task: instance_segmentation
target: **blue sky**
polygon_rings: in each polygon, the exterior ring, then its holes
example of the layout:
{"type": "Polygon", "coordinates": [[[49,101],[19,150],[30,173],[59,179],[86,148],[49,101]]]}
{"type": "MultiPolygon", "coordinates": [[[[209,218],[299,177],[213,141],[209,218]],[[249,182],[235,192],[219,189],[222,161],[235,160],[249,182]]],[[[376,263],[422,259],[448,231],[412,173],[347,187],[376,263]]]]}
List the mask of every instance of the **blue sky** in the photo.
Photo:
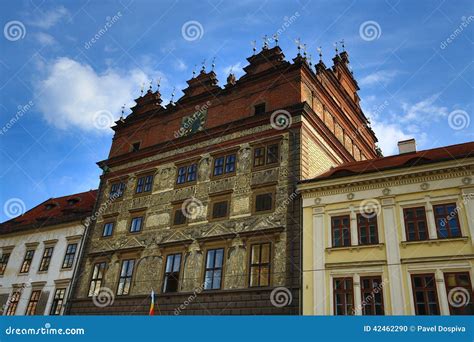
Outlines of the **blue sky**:
{"type": "Polygon", "coordinates": [[[324,63],[331,66],[335,43],[344,39],[354,74],[359,83],[362,108],[370,118],[385,155],[396,153],[397,140],[413,137],[417,139],[418,150],[473,140],[474,68],[473,64],[474,1],[312,1],[147,1],[131,0],[109,1],[74,1],[14,0],[0,2],[0,15],[2,27],[0,65],[0,185],[0,222],[49,198],[97,188],[100,171],[95,163],[107,158],[112,136],[109,124],[120,115],[122,105],[131,106],[140,93],[141,83],[161,78],[161,91],[167,103],[175,86],[178,98],[195,66],[206,60],[207,69],[215,56],[216,71],[222,86],[230,69],[240,76],[252,49],[251,41],[256,40],[259,51],[263,36],[280,32],[279,43],[289,61],[297,52],[295,39],[299,37],[317,62],[317,47],[322,46],[324,63]]]}

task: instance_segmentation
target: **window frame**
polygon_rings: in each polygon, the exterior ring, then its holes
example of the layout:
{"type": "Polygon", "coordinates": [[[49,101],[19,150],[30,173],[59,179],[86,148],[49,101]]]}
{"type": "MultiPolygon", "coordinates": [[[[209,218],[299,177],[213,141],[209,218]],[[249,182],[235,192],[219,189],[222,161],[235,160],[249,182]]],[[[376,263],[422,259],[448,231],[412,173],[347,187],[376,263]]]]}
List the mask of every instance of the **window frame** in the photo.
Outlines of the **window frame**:
{"type": "Polygon", "coordinates": [[[112,237],[115,229],[115,225],[116,221],[114,220],[107,220],[106,222],[105,220],[102,226],[102,231],[101,238],[108,238],[112,237]],[[106,235],[105,234],[105,229],[107,225],[111,225],[112,226],[110,230],[110,234],[106,235]]]}
{"type": "Polygon", "coordinates": [[[281,139],[277,140],[274,140],[256,144],[252,146],[252,171],[259,170],[269,168],[276,167],[280,165],[281,150],[281,139]],[[268,162],[269,148],[274,146],[278,147],[277,148],[277,154],[275,162],[268,162]],[[255,165],[256,158],[255,154],[257,149],[263,149],[263,155],[259,156],[259,158],[263,158],[263,164],[255,165]]]}
{"type": "Polygon", "coordinates": [[[259,188],[255,189],[252,193],[252,204],[251,211],[252,215],[256,215],[265,214],[271,213],[275,211],[276,195],[276,188],[274,187],[262,187],[264,188],[259,188]],[[272,205],[271,209],[267,210],[258,211],[256,210],[257,202],[257,196],[261,195],[265,195],[266,194],[271,194],[272,196],[272,205]]]}
{"type": "Polygon", "coordinates": [[[130,218],[128,227],[127,234],[138,234],[142,232],[144,228],[145,216],[145,214],[143,213],[136,213],[138,214],[133,214],[130,218]],[[132,231],[133,224],[136,219],[140,219],[140,229],[138,230],[134,230],[132,231]]]}
{"type": "Polygon", "coordinates": [[[412,297],[415,311],[415,315],[423,315],[418,312],[418,308],[416,294],[417,291],[423,291],[424,303],[425,310],[431,311],[429,308],[429,302],[426,301],[428,294],[427,296],[428,289],[427,291],[426,286],[421,289],[415,287],[415,277],[423,277],[423,283],[426,284],[426,277],[431,276],[433,281],[432,282],[434,286],[432,288],[434,292],[436,298],[436,302],[437,314],[424,314],[428,316],[431,315],[439,315],[441,314],[440,310],[439,299],[436,282],[436,278],[434,273],[418,273],[414,274],[411,274],[412,297]]]}
{"type": "Polygon", "coordinates": [[[333,277],[332,280],[333,302],[333,314],[336,316],[351,316],[355,314],[354,289],[354,282],[352,277],[333,277]],[[343,302],[344,311],[345,313],[341,315],[338,315],[337,310],[338,305],[337,304],[337,295],[342,294],[344,299],[343,302]],[[346,286],[346,281],[350,281],[351,286],[350,291],[346,289],[336,289],[336,281],[343,281],[345,288],[346,286]],[[352,304],[347,304],[347,295],[350,295],[352,299],[352,304]],[[350,309],[349,305],[353,306],[350,309]]]}
{"type": "Polygon", "coordinates": [[[445,283],[446,295],[449,300],[449,295],[450,291],[456,288],[460,287],[466,289],[470,295],[469,299],[469,303],[463,306],[459,307],[454,307],[448,302],[449,309],[450,315],[473,315],[474,307],[474,292],[469,271],[461,271],[453,272],[449,271],[443,273],[445,283]],[[448,286],[448,276],[454,275],[456,282],[459,275],[466,275],[469,283],[469,289],[459,284],[457,282],[455,286],[448,286]]]}
{"type": "Polygon", "coordinates": [[[61,315],[66,295],[66,288],[56,288],[54,294],[53,300],[51,306],[49,315],[61,315]],[[58,296],[58,291],[62,291],[62,296],[58,296]]]}
{"type": "Polygon", "coordinates": [[[428,222],[426,212],[426,208],[423,204],[422,206],[411,207],[403,207],[403,217],[405,228],[405,233],[406,241],[426,241],[430,239],[428,222]],[[408,224],[412,221],[415,225],[415,231],[416,239],[409,239],[409,229],[408,224]],[[423,222],[422,218],[424,218],[426,237],[425,239],[420,239],[420,231],[418,222],[423,222]],[[412,210],[415,214],[413,220],[408,220],[407,217],[407,211],[412,210]],[[419,209],[423,209],[424,215],[423,217],[419,217],[415,212],[419,209]]]}
{"type": "Polygon", "coordinates": [[[183,260],[183,253],[181,252],[171,252],[167,254],[166,255],[163,271],[162,286],[161,291],[162,289],[162,293],[176,293],[180,292],[181,280],[182,282],[181,276],[182,272],[181,272],[183,260]],[[176,284],[176,289],[175,291],[171,291],[167,290],[167,286],[169,277],[175,273],[177,273],[177,277],[175,277],[177,283],[176,284]],[[171,272],[166,271],[168,263],[168,257],[169,257],[171,256],[173,260],[172,263],[171,268],[171,272]],[[179,254],[179,267],[177,272],[173,272],[176,258],[179,254]]]}
{"type": "Polygon", "coordinates": [[[190,161],[185,163],[181,163],[176,165],[177,170],[176,175],[175,183],[175,187],[180,187],[189,186],[197,183],[198,173],[198,162],[199,161],[195,160],[194,161],[190,161]],[[194,175],[194,179],[190,180],[189,181],[189,177],[190,173],[194,175]],[[184,175],[179,173],[181,169],[185,169],[184,175]],[[181,176],[184,176],[184,180],[183,182],[179,182],[181,176]],[[191,173],[189,168],[193,168],[194,169],[191,173]]]}
{"type": "Polygon", "coordinates": [[[99,292],[99,289],[104,286],[103,285],[108,265],[106,261],[98,261],[93,264],[90,280],[89,282],[88,297],[89,298],[96,296],[99,292]],[[93,275],[95,274],[96,266],[98,266],[98,268],[97,275],[93,275]],[[92,291],[92,286],[94,283],[93,292],[92,291]]]}
{"type": "Polygon", "coordinates": [[[2,253],[1,257],[0,258],[0,276],[2,276],[4,275],[7,268],[8,264],[11,254],[11,252],[7,252],[9,253],[2,253]]]}
{"type": "Polygon", "coordinates": [[[362,315],[385,315],[384,299],[383,290],[383,285],[381,286],[379,285],[383,284],[382,277],[380,276],[375,276],[361,276],[360,279],[361,303],[362,315]],[[380,305],[382,314],[376,314],[376,302],[374,293],[374,289],[373,285],[374,281],[378,282],[380,289],[379,293],[381,297],[380,305]],[[373,300],[364,304],[365,298],[365,293],[373,297],[373,300]],[[371,288],[368,289],[364,288],[364,280],[369,280],[371,288]],[[365,312],[368,305],[371,309],[374,314],[368,314],[365,312]]]}
{"type": "Polygon", "coordinates": [[[22,293],[21,289],[13,289],[11,294],[8,300],[9,304],[5,311],[5,315],[8,316],[14,316],[18,307],[19,302],[21,298],[22,293]]]}
{"type": "Polygon", "coordinates": [[[25,252],[24,258],[20,267],[20,269],[19,273],[22,274],[28,274],[31,268],[32,262],[34,258],[35,252],[37,250],[33,249],[27,249],[25,252]],[[28,256],[31,251],[31,257],[28,257],[28,256]]]}
{"type": "Polygon", "coordinates": [[[266,102],[260,102],[258,103],[253,105],[253,114],[254,116],[263,115],[267,112],[267,109],[266,102]],[[263,112],[257,110],[260,109],[263,107],[263,112]]]}
{"type": "Polygon", "coordinates": [[[126,190],[126,182],[124,181],[118,180],[120,181],[113,181],[110,183],[110,187],[108,195],[109,200],[111,197],[112,199],[113,194],[119,192],[119,195],[116,197],[114,197],[114,201],[115,200],[123,198],[124,194],[126,190]],[[117,188],[114,192],[113,190],[116,185],[118,189],[117,188]]]}
{"type": "Polygon", "coordinates": [[[149,194],[151,194],[153,191],[154,180],[155,174],[154,172],[148,172],[137,175],[136,178],[134,196],[143,196],[149,194]]]}
{"type": "Polygon", "coordinates": [[[78,248],[78,242],[72,242],[67,244],[66,249],[61,268],[62,270],[66,269],[70,269],[74,266],[75,258],[78,248]],[[74,250],[73,252],[69,252],[69,246],[75,245],[74,250]],[[66,259],[68,262],[68,264],[66,264],[66,259]],[[70,262],[70,266],[69,264],[70,262]]]}
{"type": "Polygon", "coordinates": [[[36,309],[42,293],[42,290],[38,289],[33,289],[30,295],[30,297],[27,306],[25,310],[25,316],[31,316],[36,314],[36,309]]]}
{"type": "Polygon", "coordinates": [[[43,253],[38,270],[38,272],[47,272],[51,263],[51,261],[54,251],[54,246],[45,246],[43,253]],[[49,251],[51,252],[47,255],[46,253],[49,252],[49,251]]]}
{"type": "Polygon", "coordinates": [[[208,210],[208,221],[218,221],[227,219],[230,217],[231,203],[231,194],[229,193],[227,194],[211,196],[210,197],[209,203],[208,205],[209,209],[208,210]],[[225,216],[218,217],[214,217],[214,205],[224,202],[225,202],[227,203],[227,207],[226,214],[225,216]]]}
{"type": "Polygon", "coordinates": [[[330,220],[331,226],[331,248],[343,248],[352,246],[351,227],[351,219],[349,214],[343,214],[339,215],[335,215],[330,217],[331,221],[330,220]],[[347,228],[348,232],[348,244],[346,244],[346,240],[344,238],[344,229],[343,222],[344,218],[348,220],[348,224],[347,228]],[[341,235],[340,236],[341,241],[342,239],[342,244],[340,245],[336,245],[335,240],[335,234],[336,230],[340,231],[341,235]],[[334,222],[337,218],[341,221],[341,225],[337,227],[335,227],[334,222]]]}
{"type": "Polygon", "coordinates": [[[250,244],[250,249],[248,267],[248,284],[249,288],[267,287],[271,286],[272,282],[272,274],[273,248],[272,243],[268,241],[261,241],[255,242],[250,244]],[[269,250],[268,253],[269,259],[268,257],[268,262],[262,262],[262,246],[267,245],[269,250]],[[252,269],[256,267],[258,268],[258,280],[257,285],[252,285],[252,269]],[[268,268],[267,284],[261,285],[261,273],[264,268],[268,268]],[[259,255],[257,264],[252,262],[253,256],[253,246],[259,246],[259,255]]]}
{"type": "Polygon", "coordinates": [[[375,245],[379,244],[378,223],[378,217],[374,211],[374,215],[371,217],[366,217],[360,213],[359,212],[356,216],[357,231],[358,237],[358,244],[361,245],[375,245]],[[370,231],[371,220],[375,220],[374,224],[375,226],[375,234],[374,238],[376,240],[372,242],[370,231]],[[361,238],[361,229],[365,230],[368,241],[367,243],[362,243],[361,238]],[[361,217],[364,221],[361,225],[359,221],[359,220],[361,217]]]}
{"type": "Polygon", "coordinates": [[[171,225],[169,226],[176,227],[182,227],[187,225],[188,223],[188,217],[183,213],[182,208],[183,202],[179,202],[181,203],[177,203],[173,204],[172,208],[171,225]],[[184,222],[182,223],[176,224],[175,221],[176,213],[179,211],[184,218],[184,222]]]}
{"type": "Polygon", "coordinates": [[[213,156],[213,159],[211,171],[211,179],[218,179],[228,177],[235,176],[237,167],[237,154],[235,150],[231,151],[229,151],[225,153],[221,153],[213,156]],[[216,163],[218,159],[222,159],[222,165],[219,167],[222,167],[222,173],[215,175],[216,167],[217,167],[216,163]],[[233,171],[226,171],[228,164],[232,165],[233,164],[233,171]],[[233,156],[233,163],[232,163],[228,163],[228,159],[233,156]]]}
{"type": "Polygon", "coordinates": [[[118,296],[125,296],[130,295],[131,289],[133,282],[133,277],[135,273],[136,260],[134,259],[123,259],[121,263],[121,265],[118,280],[116,294],[118,296]],[[127,264],[126,268],[125,272],[126,271],[125,275],[122,274],[124,270],[125,263],[127,264]],[[127,290],[125,294],[125,289],[127,285],[128,283],[128,292],[127,290]],[[128,274],[130,270],[130,266],[131,268],[131,273],[130,275],[128,274]],[[121,288],[122,281],[123,279],[123,284],[121,288]]]}
{"type": "Polygon", "coordinates": [[[458,213],[459,209],[456,212],[455,216],[448,220],[447,218],[450,214],[447,210],[447,206],[453,206],[457,209],[458,207],[456,203],[445,203],[433,205],[433,214],[435,222],[436,230],[438,239],[446,239],[457,238],[462,237],[462,231],[458,213]],[[459,229],[459,235],[453,236],[451,230],[451,226],[450,228],[449,221],[454,219],[459,229]],[[447,236],[443,238],[440,234],[440,229],[438,219],[445,219],[445,225],[447,236]],[[439,215],[436,213],[436,209],[442,207],[443,207],[443,215],[439,215]]]}
{"type": "Polygon", "coordinates": [[[203,280],[203,291],[221,290],[222,288],[224,278],[225,252],[225,247],[216,247],[214,248],[208,248],[206,251],[206,257],[204,261],[203,280]],[[222,263],[220,267],[215,267],[216,261],[216,251],[222,251],[222,263]],[[214,285],[215,276],[215,272],[219,272],[220,270],[220,275],[219,286],[215,288],[214,285]],[[211,287],[209,288],[206,287],[207,282],[206,281],[208,272],[212,272],[211,287]],[[212,267],[207,267],[208,263],[209,254],[212,250],[214,253],[213,258],[213,262],[212,267]]]}

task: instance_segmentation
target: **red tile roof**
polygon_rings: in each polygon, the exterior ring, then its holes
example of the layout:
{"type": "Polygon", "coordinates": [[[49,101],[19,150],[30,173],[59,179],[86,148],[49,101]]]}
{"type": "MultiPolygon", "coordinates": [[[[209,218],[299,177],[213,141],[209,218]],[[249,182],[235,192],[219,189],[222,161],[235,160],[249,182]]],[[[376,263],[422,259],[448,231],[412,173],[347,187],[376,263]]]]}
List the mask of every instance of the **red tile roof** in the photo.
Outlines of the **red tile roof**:
{"type": "Polygon", "coordinates": [[[31,229],[36,229],[57,224],[82,220],[91,215],[97,195],[97,190],[91,190],[89,191],[56,198],[51,198],[47,200],[26,212],[22,215],[0,224],[0,234],[6,234],[31,229]]]}
{"type": "Polygon", "coordinates": [[[345,177],[356,175],[378,172],[386,170],[417,166],[445,161],[462,159],[474,157],[474,142],[465,143],[409,153],[402,154],[343,164],[337,167],[332,168],[327,172],[315,178],[302,181],[299,183],[308,183],[308,182],[345,177]]]}

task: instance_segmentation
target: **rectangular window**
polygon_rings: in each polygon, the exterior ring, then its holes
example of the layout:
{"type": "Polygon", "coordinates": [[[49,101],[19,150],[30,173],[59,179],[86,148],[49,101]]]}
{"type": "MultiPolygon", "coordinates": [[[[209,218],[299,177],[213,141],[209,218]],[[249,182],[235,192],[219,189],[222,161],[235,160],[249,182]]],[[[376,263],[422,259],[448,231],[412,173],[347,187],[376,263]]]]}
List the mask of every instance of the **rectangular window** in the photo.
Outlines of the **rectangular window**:
{"type": "Polygon", "coordinates": [[[64,302],[65,295],[66,289],[64,288],[58,288],[60,289],[56,289],[51,307],[50,311],[50,315],[60,315],[61,313],[64,302]]]}
{"type": "Polygon", "coordinates": [[[135,142],[137,143],[133,143],[132,146],[131,151],[134,152],[138,151],[140,148],[140,142],[135,142]]]}
{"type": "Polygon", "coordinates": [[[28,273],[30,269],[31,264],[34,256],[35,250],[27,250],[25,254],[23,262],[20,269],[20,273],[28,273]]]}
{"type": "Polygon", "coordinates": [[[254,114],[257,115],[265,114],[266,110],[266,106],[265,103],[261,103],[254,106],[254,114]]]}
{"type": "Polygon", "coordinates": [[[336,247],[351,246],[350,220],[349,215],[344,215],[346,216],[331,217],[332,239],[332,247],[336,247]]]}
{"type": "Polygon", "coordinates": [[[445,273],[444,276],[447,296],[451,315],[474,315],[474,295],[471,283],[470,276],[469,272],[452,272],[448,273],[445,273]]]}
{"type": "Polygon", "coordinates": [[[269,286],[270,282],[271,248],[270,243],[262,243],[258,244],[251,245],[250,268],[250,275],[249,279],[250,287],[256,287],[269,286]]]}
{"type": "Polygon", "coordinates": [[[407,208],[403,209],[404,215],[404,219],[406,232],[406,236],[408,241],[415,241],[426,240],[428,239],[427,224],[425,209],[424,207],[418,207],[414,208],[407,208]]]}
{"type": "Polygon", "coordinates": [[[229,201],[227,200],[221,200],[213,202],[212,203],[212,219],[220,219],[228,217],[229,213],[229,201]]]}
{"type": "Polygon", "coordinates": [[[334,312],[335,315],[354,315],[354,303],[353,282],[352,278],[333,278],[334,312]]]}
{"type": "Polygon", "coordinates": [[[49,267],[53,253],[54,247],[47,247],[49,248],[45,248],[40,265],[39,270],[40,271],[47,271],[49,267]]]}
{"type": "Polygon", "coordinates": [[[130,289],[132,281],[133,272],[135,261],[136,260],[123,260],[122,264],[117,292],[117,295],[127,295],[130,293],[130,289]]]}
{"type": "Polygon", "coordinates": [[[222,288],[221,287],[224,250],[225,249],[213,249],[207,251],[206,262],[205,276],[204,283],[204,290],[218,289],[222,288]]]}
{"type": "Polygon", "coordinates": [[[176,183],[179,184],[183,184],[188,182],[192,182],[196,181],[197,169],[197,164],[193,164],[179,167],[178,170],[177,180],[176,183]]]}
{"type": "Polygon", "coordinates": [[[381,277],[376,276],[374,277],[360,277],[361,290],[362,310],[362,315],[384,315],[383,294],[383,285],[381,277]]]}
{"type": "Polygon", "coordinates": [[[141,217],[136,217],[132,218],[129,231],[132,233],[140,232],[142,228],[143,218],[143,217],[139,216],[141,217]]]}
{"type": "Polygon", "coordinates": [[[77,243],[67,244],[66,253],[63,262],[62,268],[65,269],[70,268],[72,267],[74,262],[75,256],[77,249],[77,243]]]}
{"type": "Polygon", "coordinates": [[[135,190],[135,192],[136,194],[140,193],[151,192],[152,190],[153,184],[153,180],[154,176],[152,175],[147,175],[137,178],[136,192],[135,190]]]}
{"type": "Polygon", "coordinates": [[[279,143],[275,143],[264,146],[254,147],[254,153],[253,158],[254,156],[253,165],[255,167],[259,167],[267,165],[271,165],[279,163],[279,143]]]}
{"type": "Polygon", "coordinates": [[[95,263],[93,270],[88,294],[89,297],[96,296],[97,296],[102,285],[103,279],[105,274],[106,266],[106,262],[95,263]]]}
{"type": "Polygon", "coordinates": [[[10,316],[14,316],[16,312],[17,307],[21,296],[21,291],[19,290],[14,290],[11,295],[10,297],[8,306],[5,312],[5,315],[10,316]]]}
{"type": "Polygon", "coordinates": [[[35,315],[36,311],[36,308],[41,294],[41,290],[34,290],[36,291],[32,291],[27,307],[25,314],[26,315],[35,315]]]}
{"type": "Polygon", "coordinates": [[[413,295],[416,315],[440,315],[439,308],[438,299],[436,285],[435,274],[420,274],[418,275],[412,275],[412,279],[413,295]]]}
{"type": "Polygon", "coordinates": [[[0,258],[0,275],[4,275],[8,262],[10,257],[10,253],[3,253],[1,257],[0,258]]]}
{"type": "Polygon", "coordinates": [[[108,222],[104,224],[103,229],[102,235],[103,237],[107,237],[112,236],[114,227],[114,222],[108,222]]]}
{"type": "Polygon", "coordinates": [[[109,195],[109,198],[117,198],[122,197],[125,189],[125,183],[122,182],[112,183],[109,195]]]}
{"type": "Polygon", "coordinates": [[[255,212],[265,212],[273,210],[273,198],[274,194],[272,193],[263,193],[261,194],[256,194],[255,197],[255,212]]]}
{"type": "Polygon", "coordinates": [[[163,293],[177,292],[179,288],[179,281],[181,261],[181,254],[172,254],[167,256],[166,263],[164,278],[163,289],[163,293]]]}
{"type": "Polygon", "coordinates": [[[236,159],[235,154],[219,157],[215,159],[214,160],[213,176],[219,176],[225,174],[231,174],[235,172],[235,161],[236,159]]]}
{"type": "Polygon", "coordinates": [[[186,224],[187,222],[187,218],[184,214],[182,209],[182,205],[180,203],[180,205],[175,207],[174,209],[173,218],[173,225],[177,226],[186,224]]]}
{"type": "Polygon", "coordinates": [[[455,203],[448,204],[438,205],[433,206],[438,238],[450,238],[461,237],[461,231],[458,216],[458,208],[455,203]]]}
{"type": "Polygon", "coordinates": [[[358,231],[359,245],[364,245],[377,244],[379,243],[378,238],[377,217],[376,213],[370,213],[368,214],[357,214],[357,223],[358,231]]]}

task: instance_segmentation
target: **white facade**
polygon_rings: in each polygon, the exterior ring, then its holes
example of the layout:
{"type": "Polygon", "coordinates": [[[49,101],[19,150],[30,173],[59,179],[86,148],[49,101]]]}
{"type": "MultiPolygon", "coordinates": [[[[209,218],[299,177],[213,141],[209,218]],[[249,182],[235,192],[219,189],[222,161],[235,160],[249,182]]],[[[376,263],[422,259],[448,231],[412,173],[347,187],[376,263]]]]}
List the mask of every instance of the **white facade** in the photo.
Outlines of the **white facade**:
{"type": "MultiPolygon", "coordinates": [[[[13,299],[12,295],[15,291],[21,294],[13,315],[25,315],[33,292],[42,291],[34,293],[39,301],[30,305],[35,307],[34,314],[39,315],[50,315],[56,291],[64,288],[62,304],[56,313],[63,314],[74,271],[80,252],[85,227],[78,221],[72,223],[43,227],[39,229],[32,229],[0,235],[0,257],[6,254],[10,255],[4,274],[0,276],[0,314],[6,315],[13,299]],[[53,246],[53,251],[48,269],[40,272],[40,267],[45,249],[53,246]],[[71,267],[63,268],[67,247],[77,243],[71,267]],[[28,250],[34,250],[34,255],[28,272],[20,272],[28,250]]],[[[58,296],[63,291],[58,291],[58,296]]]]}

